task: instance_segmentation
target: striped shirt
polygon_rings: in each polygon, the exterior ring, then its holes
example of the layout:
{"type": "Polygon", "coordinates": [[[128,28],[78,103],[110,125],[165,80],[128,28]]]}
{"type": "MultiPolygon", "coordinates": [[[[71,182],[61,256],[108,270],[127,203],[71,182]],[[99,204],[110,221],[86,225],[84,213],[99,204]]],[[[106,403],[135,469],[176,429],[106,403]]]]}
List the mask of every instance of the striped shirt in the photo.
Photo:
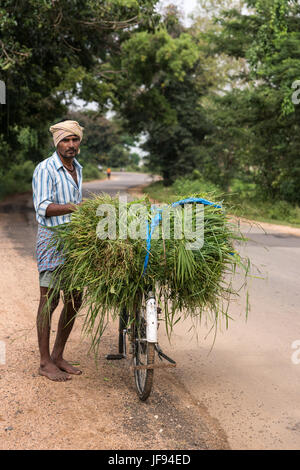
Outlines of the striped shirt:
{"type": "Polygon", "coordinates": [[[32,182],[34,207],[36,212],[36,219],[39,224],[43,226],[51,227],[70,222],[71,218],[71,214],[58,216],[46,217],[46,210],[50,203],[58,204],[79,203],[82,199],[82,167],[74,157],[73,162],[76,169],[78,183],[78,187],[74,180],[63,165],[62,161],[55,151],[52,156],[39,163],[35,169],[32,182]]]}

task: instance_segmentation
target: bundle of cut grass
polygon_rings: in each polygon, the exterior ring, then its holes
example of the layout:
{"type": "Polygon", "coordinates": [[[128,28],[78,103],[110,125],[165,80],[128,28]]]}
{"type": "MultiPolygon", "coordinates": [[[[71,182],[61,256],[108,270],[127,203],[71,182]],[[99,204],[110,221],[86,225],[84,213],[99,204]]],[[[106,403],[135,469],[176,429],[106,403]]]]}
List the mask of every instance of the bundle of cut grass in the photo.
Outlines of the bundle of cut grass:
{"type": "MultiPolygon", "coordinates": [[[[232,288],[232,280],[237,268],[244,268],[246,281],[249,268],[249,260],[241,258],[233,249],[234,241],[245,241],[241,233],[228,219],[223,209],[215,205],[200,206],[204,211],[204,219],[200,218],[200,226],[195,203],[189,205],[190,211],[168,211],[168,218],[163,218],[168,208],[160,208],[161,216],[151,239],[151,249],[149,250],[150,243],[149,230],[153,221],[153,210],[147,198],[120,205],[120,200],[106,195],[95,195],[86,201],[74,212],[70,223],[54,228],[54,242],[58,249],[63,250],[65,261],[58,271],[52,287],[54,295],[61,289],[70,294],[75,290],[83,291],[83,303],[82,308],[87,307],[84,324],[84,331],[91,334],[93,347],[97,346],[110,316],[115,319],[124,305],[131,314],[144,291],[151,285],[163,307],[166,328],[169,335],[174,324],[183,316],[189,316],[200,320],[204,314],[216,325],[219,317],[227,315],[229,301],[239,293],[232,288]],[[199,226],[203,239],[203,247],[191,247],[191,232],[199,234],[199,226]],[[182,229],[189,225],[189,234],[182,229]],[[148,252],[149,259],[146,267],[145,258],[148,252]]],[[[192,195],[202,197],[208,195],[192,195]]]]}

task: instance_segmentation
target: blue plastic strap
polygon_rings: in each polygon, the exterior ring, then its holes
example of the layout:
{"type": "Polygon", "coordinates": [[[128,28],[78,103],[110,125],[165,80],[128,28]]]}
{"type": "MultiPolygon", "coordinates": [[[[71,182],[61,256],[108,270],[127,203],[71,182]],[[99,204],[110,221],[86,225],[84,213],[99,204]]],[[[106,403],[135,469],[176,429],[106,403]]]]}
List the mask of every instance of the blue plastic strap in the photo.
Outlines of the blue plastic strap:
{"type": "MultiPolygon", "coordinates": [[[[147,221],[147,240],[146,244],[147,248],[147,252],[145,257],[143,275],[144,275],[148,264],[151,247],[151,240],[153,232],[155,228],[160,222],[162,218],[162,212],[163,208],[158,208],[154,206],[151,206],[151,210],[154,214],[154,217],[151,218],[151,226],[149,231],[149,224],[147,221]]],[[[217,208],[222,208],[222,206],[214,203],[202,198],[188,198],[172,203],[172,207],[174,207],[188,203],[201,203],[205,205],[209,205],[213,206],[217,208]]]]}
{"type": "Polygon", "coordinates": [[[144,263],[144,267],[143,274],[144,275],[146,270],[149,258],[151,246],[151,240],[153,232],[155,228],[159,223],[161,219],[162,208],[156,208],[155,206],[151,206],[151,210],[154,214],[154,218],[152,215],[151,220],[151,226],[149,231],[149,224],[147,221],[147,251],[144,263]]]}
{"type": "Polygon", "coordinates": [[[188,203],[201,203],[205,205],[209,205],[213,206],[217,208],[222,208],[222,206],[214,203],[202,198],[188,198],[186,199],[185,199],[172,203],[173,208],[174,207],[188,203]]]}

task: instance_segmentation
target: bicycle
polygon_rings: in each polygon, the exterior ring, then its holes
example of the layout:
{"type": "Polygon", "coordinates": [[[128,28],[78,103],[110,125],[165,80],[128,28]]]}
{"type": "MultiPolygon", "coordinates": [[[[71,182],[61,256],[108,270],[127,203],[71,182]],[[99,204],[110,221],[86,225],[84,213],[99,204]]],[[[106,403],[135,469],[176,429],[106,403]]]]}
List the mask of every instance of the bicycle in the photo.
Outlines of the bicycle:
{"type": "Polygon", "coordinates": [[[163,352],[158,343],[159,314],[161,313],[161,309],[157,305],[156,300],[151,288],[147,293],[142,295],[142,298],[138,299],[132,316],[124,307],[119,316],[119,331],[118,354],[110,354],[106,355],[106,360],[118,360],[127,358],[126,338],[127,334],[130,341],[134,375],[137,393],[141,401],[146,401],[152,391],[154,374],[154,369],[159,368],[172,367],[176,367],[176,362],[165,354],[163,352]],[[156,354],[161,362],[154,362],[156,354]],[[169,362],[163,362],[163,359],[169,362]]]}
{"type": "MultiPolygon", "coordinates": [[[[147,294],[143,294],[141,299],[138,299],[132,317],[124,308],[121,313],[119,319],[119,353],[107,355],[106,359],[121,359],[126,358],[126,334],[129,333],[129,338],[131,345],[131,352],[133,356],[133,367],[137,392],[140,399],[144,401],[148,398],[151,392],[153,384],[154,369],[164,367],[176,367],[176,362],[165,354],[162,351],[158,343],[158,326],[159,314],[161,310],[157,305],[151,286],[147,290],[147,294]],[[155,352],[157,353],[160,363],[155,363],[155,352]],[[162,363],[164,358],[169,363],[162,363]]],[[[155,208],[147,241],[147,252],[144,265],[144,274],[146,269],[149,257],[151,246],[151,236],[156,226],[160,223],[162,209],[155,208]]],[[[171,204],[174,207],[192,203],[200,203],[204,205],[211,205],[216,207],[222,209],[222,206],[201,198],[190,197],[182,200],[177,201],[171,204]]]]}

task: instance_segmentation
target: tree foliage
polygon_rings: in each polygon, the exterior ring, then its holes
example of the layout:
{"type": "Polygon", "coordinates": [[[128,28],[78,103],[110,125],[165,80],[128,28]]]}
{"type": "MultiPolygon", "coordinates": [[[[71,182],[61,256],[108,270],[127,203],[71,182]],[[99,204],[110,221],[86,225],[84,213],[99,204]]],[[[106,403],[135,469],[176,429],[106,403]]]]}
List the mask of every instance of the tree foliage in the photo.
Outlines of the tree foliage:
{"type": "Polygon", "coordinates": [[[101,66],[110,56],[119,54],[122,41],[128,38],[134,32],[153,29],[158,17],[154,10],[156,0],[112,0],[106,1],[84,0],[34,0],[22,1],[2,0],[0,10],[0,62],[1,78],[6,84],[6,105],[1,107],[0,123],[1,127],[0,141],[4,150],[0,156],[0,166],[5,172],[22,153],[26,160],[38,161],[45,157],[45,144],[48,139],[48,127],[54,119],[66,112],[68,103],[75,96],[86,101],[96,101],[102,111],[108,109],[114,93],[113,84],[106,79],[106,72],[101,66]],[[29,132],[33,135],[27,139],[26,152],[23,145],[24,135],[29,132]]]}
{"type": "Polygon", "coordinates": [[[213,116],[215,131],[207,148],[208,154],[217,161],[216,146],[219,141],[219,152],[223,153],[219,174],[222,181],[222,166],[225,167],[229,157],[230,165],[227,180],[238,174],[246,179],[255,181],[264,193],[274,198],[282,198],[292,202],[300,202],[298,189],[300,182],[299,123],[300,111],[298,106],[293,103],[292,95],[295,91],[293,84],[299,76],[300,62],[300,5],[294,0],[250,0],[245,2],[246,8],[241,10],[231,9],[221,12],[217,19],[219,27],[210,37],[213,53],[224,53],[231,57],[244,60],[248,66],[239,72],[244,84],[237,89],[227,90],[223,95],[216,98],[213,116]]]}
{"type": "Polygon", "coordinates": [[[163,175],[165,184],[170,184],[176,177],[189,172],[195,167],[196,149],[203,139],[209,128],[206,118],[200,104],[199,99],[207,90],[208,84],[204,79],[200,86],[199,76],[204,76],[201,52],[196,38],[191,35],[178,21],[176,9],[169,9],[167,17],[157,30],[152,32],[138,32],[123,43],[120,56],[115,64],[123,72],[115,77],[116,96],[118,101],[117,106],[119,112],[126,120],[127,127],[131,133],[145,133],[148,137],[143,147],[149,154],[148,162],[150,170],[159,171],[163,175]]]}
{"type": "Polygon", "coordinates": [[[299,204],[300,168],[299,106],[295,94],[300,67],[300,6],[297,0],[198,0],[198,16],[191,27],[183,26],[179,9],[170,3],[160,17],[156,11],[157,0],[42,0],[15,1],[3,0],[0,7],[0,79],[6,83],[6,105],[0,106],[0,180],[4,181],[5,175],[20,174],[24,164],[24,173],[28,174],[32,165],[46,157],[50,149],[49,126],[68,115],[68,107],[75,97],[98,105],[98,112],[85,112],[78,115],[86,130],[82,155],[89,162],[121,166],[138,160],[137,156],[130,157],[132,144],[141,135],[145,136],[143,147],[148,153],[147,162],[149,169],[162,173],[165,184],[170,184],[179,176],[189,175],[196,168],[204,178],[228,190],[237,177],[256,186],[264,195],[299,204]],[[113,110],[118,116],[110,121],[104,117],[107,110],[113,110]]]}

